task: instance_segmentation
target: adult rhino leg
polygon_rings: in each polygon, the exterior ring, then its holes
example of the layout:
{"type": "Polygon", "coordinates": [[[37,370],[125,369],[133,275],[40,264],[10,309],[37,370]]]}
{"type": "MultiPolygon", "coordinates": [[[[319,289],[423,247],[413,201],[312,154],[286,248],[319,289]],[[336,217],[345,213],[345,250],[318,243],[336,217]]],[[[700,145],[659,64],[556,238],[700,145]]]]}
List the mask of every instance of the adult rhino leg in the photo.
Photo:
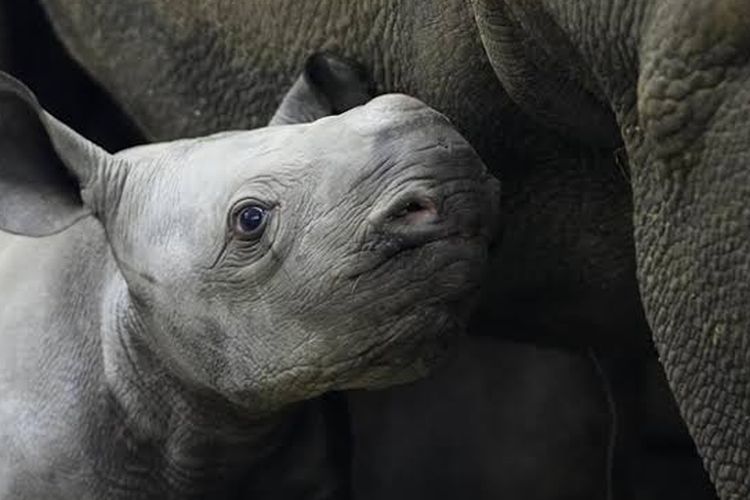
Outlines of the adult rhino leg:
{"type": "Polygon", "coordinates": [[[634,218],[639,280],[647,315],[654,330],[654,338],[676,399],[718,492],[723,499],[750,499],[750,244],[750,10],[743,0],[676,0],[661,2],[641,43],[641,70],[638,82],[637,109],[629,118],[625,136],[633,164],[634,218]]]}
{"type": "MultiPolygon", "coordinates": [[[[638,282],[647,316],[660,357],[681,412],[720,496],[725,499],[750,498],[750,312],[747,305],[750,300],[750,170],[750,11],[745,0],[689,0],[570,2],[563,0],[475,0],[474,7],[484,44],[501,80],[522,75],[515,64],[529,65],[529,54],[517,51],[520,42],[508,33],[509,26],[535,42],[547,59],[556,57],[571,69],[551,73],[562,82],[576,80],[582,89],[595,87],[616,117],[630,162],[638,282]]],[[[523,107],[535,114],[533,103],[523,107]]]]}

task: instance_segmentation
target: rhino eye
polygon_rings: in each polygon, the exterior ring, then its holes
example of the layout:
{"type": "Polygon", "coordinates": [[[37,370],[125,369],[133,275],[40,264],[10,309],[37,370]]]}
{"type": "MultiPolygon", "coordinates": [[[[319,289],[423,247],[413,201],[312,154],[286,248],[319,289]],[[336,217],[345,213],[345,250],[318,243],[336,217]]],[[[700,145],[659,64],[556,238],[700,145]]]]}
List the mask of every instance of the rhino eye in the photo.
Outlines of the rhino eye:
{"type": "Polygon", "coordinates": [[[246,238],[256,238],[260,236],[264,230],[268,216],[268,212],[266,208],[260,205],[254,204],[242,206],[236,213],[234,226],[236,233],[240,236],[246,238]]]}

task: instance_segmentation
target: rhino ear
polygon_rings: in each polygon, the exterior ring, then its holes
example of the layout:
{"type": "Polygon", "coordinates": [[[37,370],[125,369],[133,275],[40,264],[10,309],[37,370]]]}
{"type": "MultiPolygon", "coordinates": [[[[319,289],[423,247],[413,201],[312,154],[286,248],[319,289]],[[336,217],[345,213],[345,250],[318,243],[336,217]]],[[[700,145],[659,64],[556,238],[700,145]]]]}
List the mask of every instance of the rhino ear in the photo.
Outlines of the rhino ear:
{"type": "Polygon", "coordinates": [[[85,203],[84,198],[89,201],[94,197],[88,189],[103,167],[112,157],[96,145],[83,138],[43,110],[30,90],[18,81],[4,73],[0,72],[0,230],[30,236],[42,236],[59,232],[93,211],[90,203],[85,203]]]}
{"type": "Polygon", "coordinates": [[[316,53],[307,59],[303,72],[285,96],[280,106],[269,123],[270,126],[286,124],[307,123],[328,115],[341,113],[367,102],[373,97],[372,86],[363,67],[354,62],[328,53],[316,53]]]}

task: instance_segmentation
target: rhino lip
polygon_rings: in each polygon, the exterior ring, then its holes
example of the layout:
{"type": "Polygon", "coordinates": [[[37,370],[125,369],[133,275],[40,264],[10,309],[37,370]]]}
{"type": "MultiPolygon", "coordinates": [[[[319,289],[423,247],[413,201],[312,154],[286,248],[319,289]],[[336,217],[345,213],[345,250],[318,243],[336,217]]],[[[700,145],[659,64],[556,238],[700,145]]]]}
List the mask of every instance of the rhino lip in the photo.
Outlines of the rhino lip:
{"type": "MultiPolygon", "coordinates": [[[[358,279],[366,274],[374,272],[383,266],[389,263],[415,251],[419,251],[427,247],[437,244],[450,241],[461,241],[468,245],[474,246],[478,244],[485,244],[485,237],[481,234],[468,236],[457,230],[444,234],[435,234],[432,238],[422,241],[418,244],[413,244],[413,242],[401,240],[397,238],[392,239],[386,244],[386,248],[367,252],[374,258],[360,266],[356,266],[354,270],[345,276],[346,279],[351,280],[358,279]]],[[[442,264],[450,264],[457,259],[439,259],[442,264]]]]}

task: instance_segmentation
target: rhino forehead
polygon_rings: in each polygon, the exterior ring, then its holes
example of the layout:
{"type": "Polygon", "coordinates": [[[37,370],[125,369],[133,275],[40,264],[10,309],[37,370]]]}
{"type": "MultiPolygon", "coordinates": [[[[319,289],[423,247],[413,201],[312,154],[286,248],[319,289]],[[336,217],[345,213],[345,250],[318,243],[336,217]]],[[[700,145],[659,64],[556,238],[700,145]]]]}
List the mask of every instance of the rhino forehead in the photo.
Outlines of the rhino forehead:
{"type": "Polygon", "coordinates": [[[165,230],[173,231],[177,219],[190,215],[188,223],[199,218],[203,224],[218,217],[224,217],[233,203],[245,197],[292,207],[308,204],[317,205],[305,207],[305,212],[323,210],[344,200],[360,203],[358,191],[366,195],[365,188],[358,189],[361,180],[380,167],[392,148],[378,148],[376,139],[352,131],[317,122],[310,125],[281,126],[253,131],[225,133],[203,139],[185,140],[134,148],[120,154],[133,165],[123,198],[122,212],[130,211],[137,221],[131,220],[132,224],[146,224],[153,232],[163,234],[165,230]]]}

